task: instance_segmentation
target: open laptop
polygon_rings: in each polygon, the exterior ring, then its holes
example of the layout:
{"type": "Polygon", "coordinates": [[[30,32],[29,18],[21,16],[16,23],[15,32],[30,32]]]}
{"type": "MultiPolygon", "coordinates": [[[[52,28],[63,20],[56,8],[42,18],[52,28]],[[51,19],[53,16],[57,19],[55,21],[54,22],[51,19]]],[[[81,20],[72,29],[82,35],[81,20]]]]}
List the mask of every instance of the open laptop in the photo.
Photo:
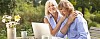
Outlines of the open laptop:
{"type": "Polygon", "coordinates": [[[45,23],[40,23],[32,22],[32,26],[34,34],[36,39],[45,39],[41,37],[44,36],[50,37],[48,38],[44,38],[46,39],[50,39],[51,35],[50,32],[49,25],[45,23]]]}

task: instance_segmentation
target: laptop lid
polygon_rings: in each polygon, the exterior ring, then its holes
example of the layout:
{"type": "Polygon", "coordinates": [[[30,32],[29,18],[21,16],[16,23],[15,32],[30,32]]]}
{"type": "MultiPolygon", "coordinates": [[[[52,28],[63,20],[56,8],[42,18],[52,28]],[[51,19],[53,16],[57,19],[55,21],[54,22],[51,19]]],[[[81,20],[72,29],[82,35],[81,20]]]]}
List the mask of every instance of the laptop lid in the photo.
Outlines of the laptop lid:
{"type": "Polygon", "coordinates": [[[44,35],[51,36],[50,32],[49,25],[45,23],[40,23],[32,22],[32,26],[35,37],[35,38],[40,39],[42,39],[43,34],[44,35]]]}

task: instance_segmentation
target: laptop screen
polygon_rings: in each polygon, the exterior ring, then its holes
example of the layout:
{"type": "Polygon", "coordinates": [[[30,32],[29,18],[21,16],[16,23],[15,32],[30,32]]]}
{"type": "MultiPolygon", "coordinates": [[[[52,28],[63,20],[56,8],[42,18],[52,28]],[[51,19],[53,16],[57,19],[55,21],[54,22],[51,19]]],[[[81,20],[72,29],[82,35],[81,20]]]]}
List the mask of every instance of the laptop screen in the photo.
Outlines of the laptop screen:
{"type": "Polygon", "coordinates": [[[32,22],[32,26],[35,37],[35,38],[40,39],[41,39],[43,35],[51,36],[50,32],[49,25],[45,23],[40,23],[32,22]]]}

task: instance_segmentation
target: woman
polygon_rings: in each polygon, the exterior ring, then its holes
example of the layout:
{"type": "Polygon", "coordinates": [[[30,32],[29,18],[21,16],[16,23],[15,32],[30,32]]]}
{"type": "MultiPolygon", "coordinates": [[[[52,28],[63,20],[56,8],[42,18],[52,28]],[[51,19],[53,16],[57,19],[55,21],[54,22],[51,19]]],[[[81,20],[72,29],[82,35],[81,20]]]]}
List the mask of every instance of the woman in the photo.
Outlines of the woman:
{"type": "MultiPolygon", "coordinates": [[[[86,21],[83,17],[83,15],[82,17],[79,13],[77,16],[77,19],[76,17],[74,21],[69,27],[69,29],[68,27],[65,23],[65,27],[64,25],[63,28],[60,30],[64,30],[60,32],[69,31],[64,33],[65,34],[67,34],[68,38],[69,39],[90,39],[90,35],[88,29],[88,27],[86,26],[88,26],[86,21]],[[67,31],[66,28],[68,28],[68,29],[67,31]]],[[[60,11],[61,12],[63,12],[61,14],[66,17],[67,17],[71,16],[69,15],[75,12],[74,9],[73,5],[68,1],[66,0],[61,0],[58,6],[58,7],[60,11]]],[[[68,22],[67,19],[69,18],[67,18],[63,21],[68,22]]],[[[63,24],[63,23],[62,22],[62,24],[63,24]]]]}
{"type": "MultiPolygon", "coordinates": [[[[65,33],[64,35],[62,31],[61,33],[61,25],[64,20],[65,18],[67,18],[62,16],[57,8],[57,4],[55,0],[50,0],[46,2],[45,7],[45,13],[44,22],[48,24],[49,24],[51,34],[53,35],[51,36],[64,37],[65,35],[65,33]]],[[[71,14],[70,18],[69,19],[68,18],[69,22],[66,22],[67,26],[68,26],[72,23],[75,18],[75,16],[78,14],[71,14]]]]}

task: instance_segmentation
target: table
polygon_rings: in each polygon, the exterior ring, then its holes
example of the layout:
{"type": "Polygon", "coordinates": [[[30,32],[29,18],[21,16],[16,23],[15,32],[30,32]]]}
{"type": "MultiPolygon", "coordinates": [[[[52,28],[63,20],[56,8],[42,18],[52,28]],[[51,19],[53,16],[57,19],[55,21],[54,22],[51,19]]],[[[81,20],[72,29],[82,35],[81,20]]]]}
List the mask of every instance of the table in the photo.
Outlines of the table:
{"type": "MultiPolygon", "coordinates": [[[[35,39],[35,37],[33,36],[27,36],[26,38],[18,37],[16,38],[19,39],[35,39]]],[[[50,38],[53,39],[63,39],[65,38],[55,37],[50,38]]]]}
{"type": "Polygon", "coordinates": [[[34,39],[36,37],[32,36],[27,36],[26,38],[18,37],[16,38],[19,39],[34,39]]]}

